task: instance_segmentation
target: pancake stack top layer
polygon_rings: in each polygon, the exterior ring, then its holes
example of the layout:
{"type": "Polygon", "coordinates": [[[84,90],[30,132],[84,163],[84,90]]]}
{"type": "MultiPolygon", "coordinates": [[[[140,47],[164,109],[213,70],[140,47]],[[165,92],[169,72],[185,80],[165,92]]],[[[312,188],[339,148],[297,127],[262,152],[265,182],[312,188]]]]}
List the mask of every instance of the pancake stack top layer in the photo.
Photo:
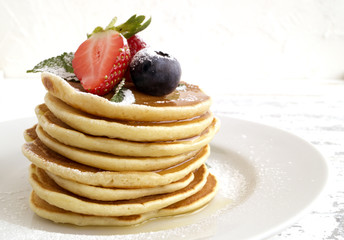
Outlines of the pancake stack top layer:
{"type": "Polygon", "coordinates": [[[127,85],[127,95],[131,99],[118,103],[110,102],[108,96],[101,97],[84,92],[78,82],[68,82],[58,76],[48,73],[42,73],[42,82],[47,90],[44,103],[35,108],[38,124],[23,132],[26,142],[22,148],[24,155],[33,163],[30,167],[30,180],[33,190],[30,200],[30,206],[37,215],[56,222],[80,225],[130,225],[139,223],[151,218],[174,215],[192,211],[206,205],[214,196],[217,189],[217,181],[204,164],[210,153],[209,143],[219,128],[219,122],[209,110],[211,99],[196,86],[184,83],[170,94],[162,97],[148,96],[136,91],[132,85],[127,85]]]}
{"type": "Polygon", "coordinates": [[[80,83],[74,82],[61,81],[61,77],[48,73],[42,73],[42,80],[43,84],[49,93],[60,99],[69,105],[84,112],[100,117],[129,121],[146,121],[150,122],[155,121],[159,122],[164,121],[172,121],[189,119],[200,116],[208,111],[211,104],[211,98],[202,92],[198,86],[192,85],[187,83],[183,84],[172,93],[161,97],[151,96],[138,91],[131,85],[126,86],[130,89],[129,98],[119,103],[108,101],[113,95],[113,91],[103,96],[92,95],[85,92],[80,83]]]}

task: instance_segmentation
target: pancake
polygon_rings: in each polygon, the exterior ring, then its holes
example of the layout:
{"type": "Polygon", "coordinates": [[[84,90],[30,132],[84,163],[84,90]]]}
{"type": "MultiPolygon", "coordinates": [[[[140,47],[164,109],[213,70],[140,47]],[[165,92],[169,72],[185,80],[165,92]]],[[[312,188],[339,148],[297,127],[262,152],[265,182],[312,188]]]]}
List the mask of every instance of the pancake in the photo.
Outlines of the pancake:
{"type": "Polygon", "coordinates": [[[94,225],[101,226],[126,226],[138,224],[150,219],[159,217],[170,216],[187,213],[199,209],[208,203],[215,195],[217,191],[217,182],[215,177],[211,174],[209,174],[205,186],[199,191],[193,195],[183,200],[161,209],[136,215],[112,217],[105,217],[90,215],[79,214],[59,208],[48,203],[40,198],[33,192],[31,193],[30,202],[30,207],[35,213],[43,218],[59,223],[67,223],[82,226],[94,225]]]}
{"type": "Polygon", "coordinates": [[[23,134],[24,138],[24,139],[26,142],[30,142],[38,138],[36,131],[36,127],[31,127],[33,128],[26,129],[23,134]]]}
{"type": "Polygon", "coordinates": [[[68,82],[56,75],[45,72],[41,74],[42,83],[49,93],[71,106],[82,111],[98,116],[114,119],[141,121],[165,121],[185,119],[189,119],[203,114],[207,112],[211,104],[211,98],[205,94],[195,85],[185,84],[185,89],[177,90],[167,96],[159,97],[148,96],[137,91],[134,87],[127,86],[132,92],[135,98],[135,104],[129,104],[125,102],[119,103],[112,102],[107,99],[113,95],[113,91],[109,96],[102,97],[92,94],[86,93],[78,82],[68,82]]]}
{"type": "Polygon", "coordinates": [[[58,141],[66,145],[88,150],[109,153],[120,156],[154,157],[177,155],[199,149],[210,142],[219,128],[219,121],[215,117],[210,126],[199,135],[191,138],[169,141],[147,142],[140,142],[128,141],[104,137],[98,137],[85,134],[73,129],[54,116],[50,111],[43,108],[41,104],[35,109],[39,124],[37,128],[39,132],[41,127],[45,132],[58,141]]]}
{"type": "Polygon", "coordinates": [[[23,154],[34,164],[39,167],[63,178],[90,185],[107,187],[132,188],[155,187],[172,183],[181,179],[202,165],[208,157],[210,153],[210,147],[207,145],[193,157],[182,163],[169,168],[156,171],[150,171],[146,172],[138,171],[123,171],[119,172],[103,170],[75,162],[53,151],[47,147],[38,139],[24,144],[22,149],[23,154]]]}
{"type": "MultiPolygon", "coordinates": [[[[118,171],[146,171],[157,170],[167,168],[180,163],[194,156],[199,150],[193,151],[178,155],[173,156],[161,157],[151,157],[153,158],[145,157],[123,157],[105,153],[97,152],[90,151],[78,148],[68,146],[61,143],[51,137],[39,128],[37,130],[38,134],[39,132],[40,139],[47,147],[54,151],[71,160],[90,166],[98,168],[105,170],[118,171]]],[[[37,138],[36,129],[37,125],[36,125],[26,131],[27,132],[35,132],[36,136],[32,136],[28,139],[32,141],[37,138]]]]}
{"type": "Polygon", "coordinates": [[[188,175],[181,179],[175,182],[165,185],[156,187],[146,188],[127,189],[121,188],[107,188],[83,184],[73,181],[62,178],[49,172],[46,172],[50,178],[54,180],[56,184],[65,189],[77,195],[92,199],[104,201],[111,201],[132,199],[152,195],[161,194],[173,192],[183,188],[187,186],[194,178],[193,172],[188,174],[188,175]]]}
{"type": "Polygon", "coordinates": [[[137,91],[133,83],[125,83],[124,101],[116,102],[110,100],[115,90],[104,96],[99,96],[85,92],[80,82],[66,81],[60,77],[50,73],[41,73],[41,80],[48,92],[45,97],[45,103],[37,106],[35,110],[38,122],[34,127],[25,130],[24,137],[27,142],[21,147],[24,155],[31,163],[29,180],[33,190],[30,199],[30,207],[37,215],[56,222],[80,225],[99,225],[126,226],[140,223],[152,218],[177,215],[198,209],[206,204],[215,196],[217,189],[217,179],[208,170],[205,163],[210,154],[210,142],[219,128],[220,122],[210,111],[211,99],[198,86],[182,82],[175,91],[165,96],[159,97],[151,96],[137,91]]]}
{"type": "Polygon", "coordinates": [[[83,112],[68,105],[62,101],[48,93],[45,95],[45,103],[51,112],[62,121],[73,128],[81,132],[96,136],[106,136],[112,138],[117,138],[134,141],[162,141],[180,139],[191,137],[199,134],[203,131],[211,124],[213,117],[211,113],[207,112],[205,114],[190,119],[175,121],[152,122],[134,121],[124,121],[102,118],[83,112]]]}
{"type": "Polygon", "coordinates": [[[194,172],[194,178],[192,182],[184,188],[170,193],[160,194],[143,197],[129,200],[107,201],[103,201],[93,200],[76,195],[62,188],[58,185],[41,169],[31,164],[30,171],[30,176],[29,180],[34,192],[42,199],[52,205],[74,212],[84,214],[102,216],[126,216],[133,215],[160,209],[168,206],[191,196],[201,190],[207,181],[208,172],[204,164],[194,172]]]}

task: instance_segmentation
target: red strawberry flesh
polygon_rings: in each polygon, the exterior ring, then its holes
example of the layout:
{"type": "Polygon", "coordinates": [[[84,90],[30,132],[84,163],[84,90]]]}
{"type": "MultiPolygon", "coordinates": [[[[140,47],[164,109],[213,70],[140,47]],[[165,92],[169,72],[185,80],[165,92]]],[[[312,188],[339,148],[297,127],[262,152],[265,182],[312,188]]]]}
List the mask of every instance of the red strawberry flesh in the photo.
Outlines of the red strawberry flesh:
{"type": "Polygon", "coordinates": [[[110,74],[114,65],[120,58],[121,53],[126,46],[126,40],[117,32],[113,30],[110,30],[94,34],[80,45],[75,54],[72,64],[76,75],[85,89],[91,92],[104,83],[104,84],[110,87],[104,92],[111,90],[115,83],[108,82],[107,85],[105,80],[114,80],[110,78],[110,74]]]}

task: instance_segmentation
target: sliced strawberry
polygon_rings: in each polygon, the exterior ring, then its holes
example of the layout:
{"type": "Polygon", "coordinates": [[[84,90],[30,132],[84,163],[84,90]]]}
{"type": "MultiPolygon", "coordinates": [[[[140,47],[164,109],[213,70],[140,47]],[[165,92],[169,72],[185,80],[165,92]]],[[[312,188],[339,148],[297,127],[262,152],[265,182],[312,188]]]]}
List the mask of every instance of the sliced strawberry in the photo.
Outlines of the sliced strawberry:
{"type": "Polygon", "coordinates": [[[81,44],[75,53],[72,63],[74,72],[81,83],[85,90],[99,95],[103,95],[110,91],[122,78],[127,68],[129,60],[130,52],[129,52],[126,39],[120,34],[114,30],[110,30],[102,32],[95,33],[89,38],[81,44]]]}

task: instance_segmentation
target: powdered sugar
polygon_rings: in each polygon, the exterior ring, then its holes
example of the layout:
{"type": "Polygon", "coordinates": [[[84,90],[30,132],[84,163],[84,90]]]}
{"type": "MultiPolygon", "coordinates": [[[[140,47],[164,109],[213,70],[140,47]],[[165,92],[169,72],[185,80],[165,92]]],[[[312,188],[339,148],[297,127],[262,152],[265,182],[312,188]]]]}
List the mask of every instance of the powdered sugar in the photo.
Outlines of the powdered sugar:
{"type": "Polygon", "coordinates": [[[131,104],[135,103],[135,97],[131,90],[129,89],[124,89],[123,91],[124,97],[122,102],[119,103],[121,104],[131,104]]]}
{"type": "Polygon", "coordinates": [[[187,89],[185,84],[179,84],[176,89],[178,91],[186,91],[186,89],[187,89]]]}
{"type": "Polygon", "coordinates": [[[39,70],[43,71],[41,72],[48,72],[56,75],[68,81],[79,81],[79,80],[74,73],[67,72],[63,67],[53,67],[55,68],[45,66],[39,70]]]}
{"type": "Polygon", "coordinates": [[[118,104],[127,105],[135,103],[135,97],[132,91],[131,90],[124,87],[120,89],[121,98],[118,99],[120,100],[114,101],[112,101],[112,98],[110,102],[113,104],[118,104]]]}
{"type": "Polygon", "coordinates": [[[47,72],[52,73],[65,79],[66,80],[70,80],[79,81],[75,75],[74,72],[72,65],[72,61],[74,57],[74,53],[72,52],[69,53],[65,52],[64,53],[58,56],[49,58],[49,59],[44,60],[37,64],[32,70],[28,70],[28,72],[33,72],[31,73],[40,72],[47,72]]]}
{"type": "Polygon", "coordinates": [[[142,64],[143,62],[147,61],[151,62],[152,57],[157,58],[163,58],[167,57],[168,58],[172,58],[171,56],[162,52],[158,52],[153,49],[149,47],[141,50],[135,54],[130,64],[130,68],[135,68],[138,64],[142,64]]]}

